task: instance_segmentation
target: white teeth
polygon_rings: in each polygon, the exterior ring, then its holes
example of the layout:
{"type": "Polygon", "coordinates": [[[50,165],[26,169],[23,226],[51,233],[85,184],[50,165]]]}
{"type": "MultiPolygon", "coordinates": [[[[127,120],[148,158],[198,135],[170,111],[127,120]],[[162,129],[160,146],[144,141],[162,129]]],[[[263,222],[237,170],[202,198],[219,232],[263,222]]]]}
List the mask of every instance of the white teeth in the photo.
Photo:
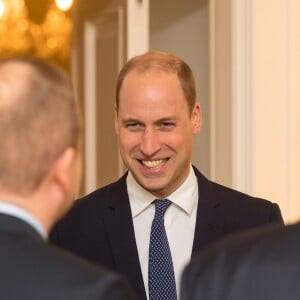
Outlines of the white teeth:
{"type": "Polygon", "coordinates": [[[143,160],[142,163],[149,168],[154,169],[160,167],[164,162],[164,160],[148,161],[143,160]]]}

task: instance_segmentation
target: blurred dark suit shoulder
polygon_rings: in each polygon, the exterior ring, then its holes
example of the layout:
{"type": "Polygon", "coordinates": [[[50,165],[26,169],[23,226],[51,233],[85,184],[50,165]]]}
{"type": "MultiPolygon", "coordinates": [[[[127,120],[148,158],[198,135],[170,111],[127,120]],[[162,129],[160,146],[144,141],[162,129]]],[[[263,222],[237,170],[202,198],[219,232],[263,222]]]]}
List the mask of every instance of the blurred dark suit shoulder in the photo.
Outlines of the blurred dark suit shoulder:
{"type": "Polygon", "coordinates": [[[293,300],[300,299],[300,287],[299,283],[300,267],[300,224],[295,224],[284,227],[272,225],[234,235],[216,242],[195,256],[184,272],[182,282],[182,300],[194,300],[198,299],[215,300],[281,300],[286,299],[293,300]]]}
{"type": "Polygon", "coordinates": [[[17,299],[46,300],[93,300],[122,299],[127,300],[131,299],[131,291],[126,281],[116,274],[107,270],[97,267],[55,246],[47,244],[31,226],[25,222],[17,218],[4,214],[0,214],[0,259],[1,271],[0,279],[1,299],[6,299],[13,300],[17,299]]]}

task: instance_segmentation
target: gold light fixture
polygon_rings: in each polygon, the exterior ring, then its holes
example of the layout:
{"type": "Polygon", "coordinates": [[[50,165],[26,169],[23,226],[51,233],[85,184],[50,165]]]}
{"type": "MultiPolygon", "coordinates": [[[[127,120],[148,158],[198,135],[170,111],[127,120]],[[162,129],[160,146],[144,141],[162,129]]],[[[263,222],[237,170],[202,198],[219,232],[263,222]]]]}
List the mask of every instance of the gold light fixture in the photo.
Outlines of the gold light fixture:
{"type": "Polygon", "coordinates": [[[69,10],[73,4],[73,0],[55,0],[56,5],[60,10],[65,11],[69,10]]]}
{"type": "Polygon", "coordinates": [[[22,54],[35,56],[54,61],[68,70],[69,65],[71,46],[72,22],[70,14],[70,10],[73,4],[73,0],[44,0],[40,1],[34,0],[0,0],[0,57],[8,57],[22,54]]]}

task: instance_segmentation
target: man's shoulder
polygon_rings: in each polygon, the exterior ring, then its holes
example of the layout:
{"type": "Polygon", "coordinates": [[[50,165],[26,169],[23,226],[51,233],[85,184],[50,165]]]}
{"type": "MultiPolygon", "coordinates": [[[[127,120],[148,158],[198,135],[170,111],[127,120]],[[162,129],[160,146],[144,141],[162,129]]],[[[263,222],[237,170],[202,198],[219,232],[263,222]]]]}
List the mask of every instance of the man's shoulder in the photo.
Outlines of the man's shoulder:
{"type": "Polygon", "coordinates": [[[203,175],[198,169],[194,167],[194,170],[198,181],[199,189],[199,195],[209,195],[210,199],[214,199],[218,201],[222,202],[222,204],[236,204],[236,203],[240,206],[247,207],[247,205],[254,206],[258,205],[259,206],[269,206],[274,203],[266,199],[256,197],[221,184],[210,180],[203,175]]]}
{"type": "Polygon", "coordinates": [[[190,296],[191,291],[197,291],[197,296],[208,299],[284,299],[283,294],[289,295],[288,291],[292,288],[298,293],[299,287],[298,283],[295,279],[299,273],[299,259],[300,243],[299,239],[300,231],[300,224],[295,224],[284,227],[277,225],[270,225],[242,232],[220,239],[197,254],[185,270],[183,275],[184,293],[189,296],[182,299],[197,299],[190,296]],[[209,292],[214,291],[214,296],[209,292]]]}
{"type": "MultiPolygon", "coordinates": [[[[297,257],[300,250],[300,242],[299,238],[300,234],[300,223],[292,225],[284,226],[277,224],[271,224],[252,229],[234,234],[228,237],[221,239],[212,245],[207,247],[202,254],[202,256],[209,255],[217,256],[223,260],[225,256],[230,256],[231,258],[228,262],[232,263],[232,259],[240,261],[245,259],[245,256],[254,256],[254,252],[259,257],[265,253],[270,258],[275,255],[283,257],[285,253],[291,253],[294,251],[297,257]]],[[[264,260],[268,258],[265,256],[264,260]]]]}
{"type": "MultiPolygon", "coordinates": [[[[47,269],[47,272],[42,272],[39,281],[41,285],[47,287],[49,295],[51,295],[56,299],[63,299],[64,295],[68,299],[84,299],[87,294],[91,295],[95,294],[95,296],[90,299],[99,299],[98,297],[105,299],[113,299],[111,298],[106,298],[110,293],[114,293],[114,287],[117,287],[117,292],[121,295],[129,295],[129,289],[126,280],[118,274],[111,271],[105,268],[91,263],[56,246],[49,243],[39,243],[39,248],[36,248],[35,255],[31,260],[34,266],[35,261],[38,261],[40,270],[47,269]]],[[[125,299],[130,299],[126,297],[125,299]]]]}
{"type": "Polygon", "coordinates": [[[82,209],[85,207],[104,204],[107,200],[112,199],[116,197],[120,197],[122,195],[126,195],[127,192],[126,179],[127,174],[126,174],[116,181],[104,186],[99,188],[76,200],[73,209],[78,209],[78,208],[82,209]]]}
{"type": "Polygon", "coordinates": [[[232,241],[228,241],[228,246],[231,247],[231,243],[233,247],[240,247],[240,245],[244,245],[245,251],[250,248],[257,249],[258,252],[268,252],[271,248],[270,256],[272,253],[281,256],[288,251],[288,252],[296,250],[297,256],[300,250],[300,223],[291,225],[284,226],[278,225],[270,225],[255,229],[251,230],[244,235],[240,234],[235,237],[234,236],[232,241]]]}
{"type": "Polygon", "coordinates": [[[214,213],[223,216],[227,233],[267,224],[276,222],[283,224],[281,213],[279,206],[271,201],[266,199],[256,197],[231,188],[209,180],[204,176],[195,168],[194,168],[196,176],[198,180],[199,196],[199,200],[198,204],[199,208],[203,210],[207,207],[214,207],[214,213]]]}
{"type": "Polygon", "coordinates": [[[98,278],[111,276],[113,277],[117,274],[103,267],[89,262],[88,260],[80,258],[79,256],[75,255],[70,252],[65,250],[62,248],[50,243],[46,243],[44,248],[42,252],[47,259],[47,263],[51,264],[53,268],[59,270],[59,269],[63,270],[65,274],[69,273],[72,278],[72,274],[76,276],[82,275],[82,277],[87,276],[91,278],[98,278]]]}
{"type": "MultiPolygon", "coordinates": [[[[117,283],[120,287],[125,286],[120,276],[102,267],[97,266],[70,253],[65,251],[61,248],[45,242],[26,232],[20,232],[16,234],[10,232],[1,235],[1,241],[6,243],[4,249],[0,249],[1,257],[0,261],[3,273],[1,277],[6,283],[5,285],[0,283],[1,290],[3,298],[15,299],[19,298],[32,299],[86,299],[86,294],[92,295],[93,291],[97,291],[98,295],[89,299],[109,299],[105,297],[100,297],[101,293],[105,293],[114,292],[113,287],[117,283]],[[10,288],[14,282],[18,284],[18,289],[14,290],[10,288]],[[11,261],[14,261],[15,267],[11,269],[11,261]],[[12,283],[8,278],[15,278],[12,283]],[[32,285],[33,279],[36,284],[32,285]],[[30,285],[31,289],[27,290],[30,285]]],[[[126,290],[120,291],[125,294],[126,290]]]]}
{"type": "Polygon", "coordinates": [[[56,225],[53,229],[50,235],[50,239],[55,241],[58,237],[54,237],[58,231],[62,234],[69,236],[73,236],[78,234],[77,231],[71,229],[75,227],[84,231],[90,231],[90,224],[101,226],[99,220],[106,215],[109,208],[115,206],[121,205],[121,203],[126,203],[127,196],[126,178],[126,174],[117,181],[98,189],[87,195],[75,200],[73,207],[69,211],[56,225]]]}
{"type": "Polygon", "coordinates": [[[233,270],[234,266],[247,262],[246,257],[253,255],[253,253],[264,252],[266,248],[269,248],[271,244],[279,242],[273,237],[285,236],[286,228],[278,225],[270,225],[270,224],[258,228],[250,229],[236,233],[224,237],[207,246],[193,257],[187,269],[189,273],[205,274],[205,272],[213,273],[216,270],[224,270],[225,273],[229,269],[233,270]]]}

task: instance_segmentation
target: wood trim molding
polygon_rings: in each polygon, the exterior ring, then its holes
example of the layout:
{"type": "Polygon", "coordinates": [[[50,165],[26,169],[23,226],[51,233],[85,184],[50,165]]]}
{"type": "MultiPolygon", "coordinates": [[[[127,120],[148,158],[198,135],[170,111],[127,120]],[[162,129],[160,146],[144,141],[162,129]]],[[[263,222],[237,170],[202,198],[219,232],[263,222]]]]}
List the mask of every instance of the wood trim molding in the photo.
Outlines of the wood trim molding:
{"type": "Polygon", "coordinates": [[[231,39],[231,0],[217,1],[209,0],[209,9],[210,29],[209,33],[210,39],[210,115],[211,143],[210,147],[211,151],[210,171],[211,179],[225,185],[232,186],[232,127],[231,123],[232,103],[232,86],[231,39]]]}
{"type": "Polygon", "coordinates": [[[252,29],[251,25],[252,15],[252,9],[249,0],[232,0],[232,74],[233,78],[232,83],[232,167],[232,183],[233,187],[247,193],[251,193],[252,187],[252,147],[253,141],[252,124],[251,116],[253,115],[252,102],[252,76],[251,72],[252,52],[252,29]]]}
{"type": "Polygon", "coordinates": [[[84,166],[85,172],[85,192],[87,192],[95,190],[97,186],[96,181],[97,172],[96,167],[97,166],[96,157],[97,153],[96,152],[96,113],[96,70],[96,30],[95,25],[91,22],[86,22],[84,25],[84,84],[85,88],[84,91],[84,97],[85,125],[84,131],[85,139],[85,162],[84,166]]]}

